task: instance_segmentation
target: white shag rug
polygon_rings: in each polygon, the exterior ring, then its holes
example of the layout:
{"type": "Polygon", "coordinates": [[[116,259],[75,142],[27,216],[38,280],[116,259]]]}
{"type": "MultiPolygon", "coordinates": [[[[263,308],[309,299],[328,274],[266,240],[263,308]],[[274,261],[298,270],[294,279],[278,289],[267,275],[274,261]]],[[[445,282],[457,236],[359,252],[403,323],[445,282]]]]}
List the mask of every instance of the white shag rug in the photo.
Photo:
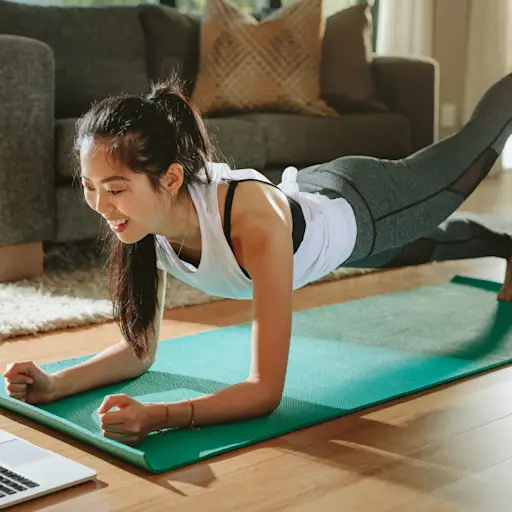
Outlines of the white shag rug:
{"type": "MultiPolygon", "coordinates": [[[[45,271],[39,278],[18,281],[13,283],[0,283],[0,340],[14,337],[109,321],[113,319],[111,303],[109,299],[108,282],[108,273],[105,265],[106,259],[105,254],[96,244],[86,243],[73,243],[69,244],[45,244],[45,271]]],[[[173,308],[214,301],[222,298],[206,294],[168,275],[168,287],[173,290],[166,293],[165,308],[173,308]]],[[[371,269],[347,269],[341,268],[331,273],[319,281],[329,281],[376,271],[371,269]]]]}

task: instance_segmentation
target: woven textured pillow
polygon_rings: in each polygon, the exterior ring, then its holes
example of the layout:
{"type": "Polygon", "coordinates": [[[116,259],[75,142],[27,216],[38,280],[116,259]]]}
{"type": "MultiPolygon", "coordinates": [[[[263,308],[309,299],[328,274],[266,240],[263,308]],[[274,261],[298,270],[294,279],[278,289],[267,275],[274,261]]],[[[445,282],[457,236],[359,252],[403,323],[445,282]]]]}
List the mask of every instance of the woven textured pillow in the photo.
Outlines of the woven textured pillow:
{"type": "Polygon", "coordinates": [[[208,0],[205,7],[201,28],[200,55],[199,70],[191,100],[204,115],[225,112],[247,111],[288,112],[310,115],[338,117],[338,113],[327,105],[321,97],[320,80],[322,44],[326,21],[322,18],[322,0],[299,0],[278,10],[272,15],[259,22],[252,16],[243,12],[228,0],[208,0]]]}

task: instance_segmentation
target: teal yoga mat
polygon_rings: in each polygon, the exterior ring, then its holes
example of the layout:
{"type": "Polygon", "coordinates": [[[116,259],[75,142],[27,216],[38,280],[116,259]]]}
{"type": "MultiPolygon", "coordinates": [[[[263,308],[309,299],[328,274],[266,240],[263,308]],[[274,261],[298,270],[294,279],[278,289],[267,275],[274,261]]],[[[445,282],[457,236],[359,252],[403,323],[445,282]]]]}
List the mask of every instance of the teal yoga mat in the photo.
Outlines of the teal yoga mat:
{"type": "MultiPolygon", "coordinates": [[[[142,402],[173,401],[212,392],[247,378],[250,359],[250,323],[160,342],[157,359],[150,371],[139,378],[67,398],[51,404],[34,406],[9,398],[1,384],[0,405],[82,440],[152,472],[159,473],[337,417],[370,406],[512,361],[512,304],[496,301],[500,283],[457,276],[450,282],[342,303],[295,313],[287,379],[282,403],[272,414],[248,421],[204,427],[198,431],[173,430],[151,435],[139,445],[132,447],[102,437],[97,410],[106,394],[124,393],[142,402]]],[[[42,365],[51,372],[79,363],[93,355],[42,365]]]]}

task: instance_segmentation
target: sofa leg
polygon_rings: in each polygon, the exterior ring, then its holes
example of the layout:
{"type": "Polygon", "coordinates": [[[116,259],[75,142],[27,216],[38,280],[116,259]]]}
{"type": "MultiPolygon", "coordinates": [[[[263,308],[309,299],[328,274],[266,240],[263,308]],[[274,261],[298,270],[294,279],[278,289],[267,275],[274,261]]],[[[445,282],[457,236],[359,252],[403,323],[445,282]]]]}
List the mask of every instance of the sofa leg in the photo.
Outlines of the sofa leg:
{"type": "Polygon", "coordinates": [[[28,279],[40,276],[43,272],[43,246],[42,242],[34,242],[36,243],[2,246],[0,246],[0,282],[10,282],[24,279],[28,279]]]}

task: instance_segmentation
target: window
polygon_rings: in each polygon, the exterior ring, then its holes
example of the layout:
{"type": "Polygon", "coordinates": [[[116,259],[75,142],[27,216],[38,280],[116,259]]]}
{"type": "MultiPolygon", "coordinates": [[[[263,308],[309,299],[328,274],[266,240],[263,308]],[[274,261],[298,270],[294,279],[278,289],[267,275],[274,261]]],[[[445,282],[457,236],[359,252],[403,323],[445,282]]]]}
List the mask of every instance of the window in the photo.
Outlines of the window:
{"type": "MultiPolygon", "coordinates": [[[[179,9],[182,12],[194,16],[200,17],[205,4],[207,0],[11,0],[9,1],[20,3],[37,5],[86,6],[125,5],[150,4],[160,4],[179,9]]],[[[231,0],[244,11],[255,15],[258,19],[274,9],[277,9],[296,0],[231,0]]],[[[336,12],[349,6],[359,3],[366,3],[367,0],[324,0],[324,12],[325,16],[329,16],[336,12]]],[[[379,0],[373,0],[372,10],[373,24],[373,47],[376,48],[376,42],[379,0]]]]}
{"type": "MultiPolygon", "coordinates": [[[[152,4],[163,4],[172,7],[177,7],[180,11],[191,14],[200,14],[205,4],[206,0],[11,0],[11,1],[24,4],[42,5],[81,6],[123,5],[152,4]]],[[[268,5],[269,0],[234,0],[234,2],[247,12],[254,12],[268,5]]]]}
{"type": "Polygon", "coordinates": [[[10,1],[22,4],[39,5],[72,6],[90,6],[113,5],[135,5],[143,3],[159,3],[159,0],[10,0],[10,1]]]}
{"type": "MultiPolygon", "coordinates": [[[[193,15],[200,15],[207,0],[10,0],[17,3],[72,6],[90,6],[113,5],[134,5],[146,3],[162,4],[177,8],[182,12],[193,15]]],[[[291,3],[296,0],[231,0],[245,12],[252,13],[260,12],[278,8],[284,5],[291,3]]],[[[359,2],[362,0],[324,0],[324,13],[328,16],[339,10],[359,2]]]]}
{"type": "MultiPolygon", "coordinates": [[[[174,2],[164,2],[167,4],[175,3],[176,7],[182,12],[193,15],[200,15],[207,0],[177,0],[174,2]]],[[[268,4],[268,0],[234,0],[234,3],[240,7],[244,11],[250,13],[255,12],[266,6],[268,4]]]]}
{"type": "MultiPolygon", "coordinates": [[[[336,12],[341,10],[351,5],[355,4],[360,3],[359,0],[323,0],[323,4],[324,12],[325,16],[329,16],[336,12]]],[[[294,2],[296,0],[281,0],[281,4],[284,5],[289,4],[294,2]]]]}

